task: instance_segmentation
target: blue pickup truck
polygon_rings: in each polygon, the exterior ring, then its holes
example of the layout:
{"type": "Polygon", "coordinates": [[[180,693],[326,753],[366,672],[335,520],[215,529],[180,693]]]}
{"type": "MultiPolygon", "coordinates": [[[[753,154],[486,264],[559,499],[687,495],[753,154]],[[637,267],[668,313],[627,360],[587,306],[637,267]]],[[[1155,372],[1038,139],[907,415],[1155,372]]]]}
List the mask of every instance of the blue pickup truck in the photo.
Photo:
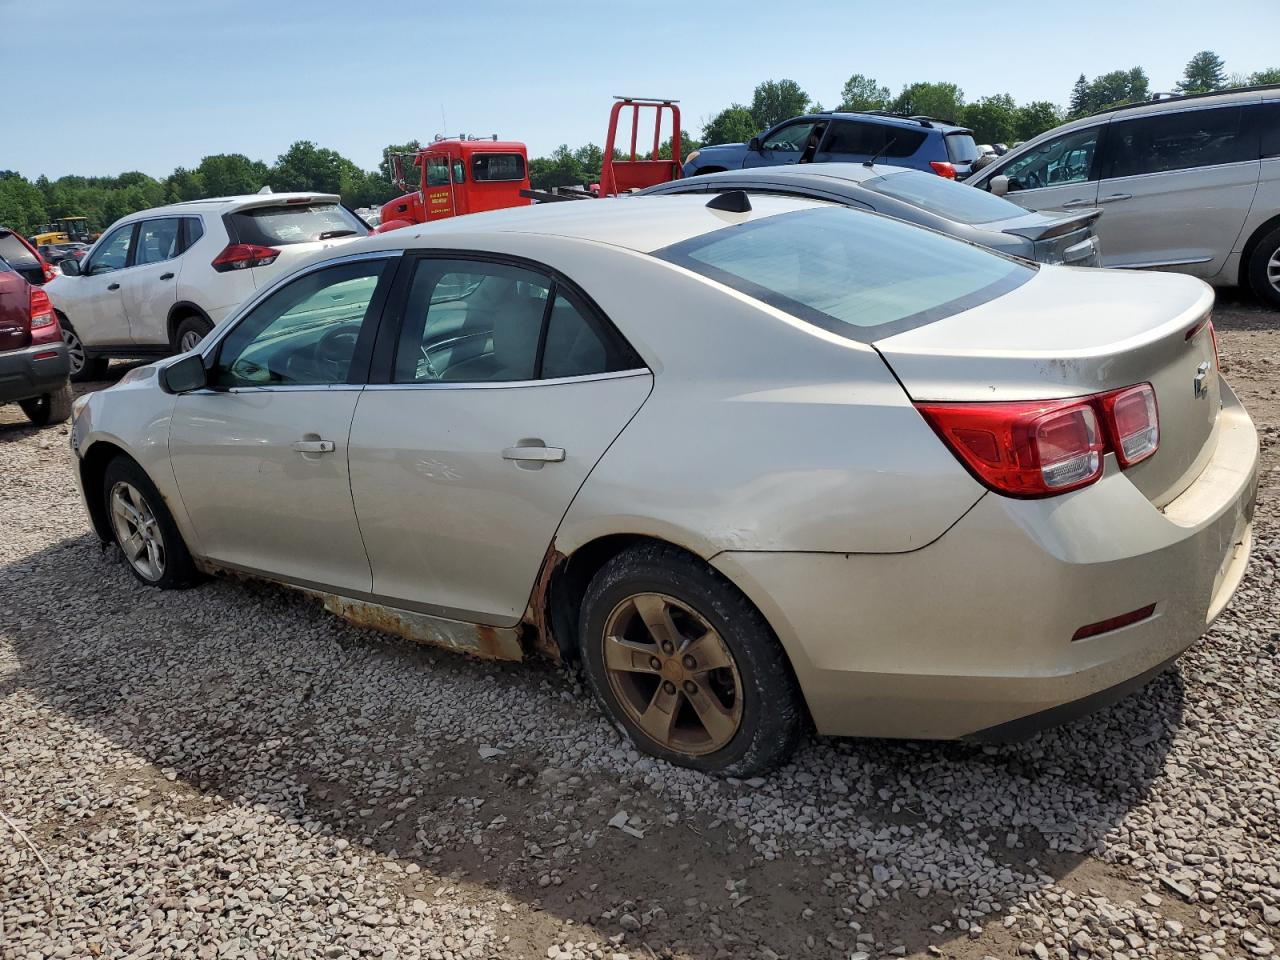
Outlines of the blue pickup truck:
{"type": "Polygon", "coordinates": [[[684,176],[747,168],[802,163],[844,162],[874,160],[935,173],[950,179],[966,179],[980,156],[971,130],[928,117],[899,115],[881,112],[852,113],[828,112],[807,115],[784,121],[746,143],[711,145],[690,154],[683,164],[684,176]]]}

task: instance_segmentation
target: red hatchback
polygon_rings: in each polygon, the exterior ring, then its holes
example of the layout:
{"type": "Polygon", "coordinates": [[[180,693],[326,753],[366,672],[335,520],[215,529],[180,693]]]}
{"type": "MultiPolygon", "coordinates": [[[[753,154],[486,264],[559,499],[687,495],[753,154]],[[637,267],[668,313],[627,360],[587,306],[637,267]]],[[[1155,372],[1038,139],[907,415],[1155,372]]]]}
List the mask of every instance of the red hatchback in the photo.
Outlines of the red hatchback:
{"type": "Polygon", "coordinates": [[[0,404],[17,402],[30,420],[37,426],[67,421],[71,413],[72,394],[68,380],[69,362],[60,327],[47,294],[32,284],[0,258],[0,404]]]}

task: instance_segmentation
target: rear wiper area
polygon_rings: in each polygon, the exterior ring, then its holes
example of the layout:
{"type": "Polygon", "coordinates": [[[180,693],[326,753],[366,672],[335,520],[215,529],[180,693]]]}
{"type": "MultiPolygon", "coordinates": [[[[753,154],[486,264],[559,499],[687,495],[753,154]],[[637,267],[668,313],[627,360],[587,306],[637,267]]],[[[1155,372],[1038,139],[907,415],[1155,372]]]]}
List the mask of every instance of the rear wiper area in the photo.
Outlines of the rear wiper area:
{"type": "Polygon", "coordinates": [[[322,241],[328,239],[346,236],[356,235],[357,231],[352,229],[341,229],[322,232],[318,235],[318,240],[322,241]]]}

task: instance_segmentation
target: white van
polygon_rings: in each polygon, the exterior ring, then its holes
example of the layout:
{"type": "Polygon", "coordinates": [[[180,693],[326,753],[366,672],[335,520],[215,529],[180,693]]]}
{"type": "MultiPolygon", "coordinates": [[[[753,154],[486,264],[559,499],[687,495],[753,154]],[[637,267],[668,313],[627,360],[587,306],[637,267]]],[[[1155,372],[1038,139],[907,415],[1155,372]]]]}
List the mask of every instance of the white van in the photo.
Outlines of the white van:
{"type": "Polygon", "coordinates": [[[1058,127],[1008,152],[965,182],[1034,210],[1099,208],[1106,211],[1096,225],[1104,267],[1166,269],[1187,273],[1218,285],[1250,286],[1261,299],[1280,309],[1280,84],[1221,93],[1174,97],[1111,109],[1058,127]]]}

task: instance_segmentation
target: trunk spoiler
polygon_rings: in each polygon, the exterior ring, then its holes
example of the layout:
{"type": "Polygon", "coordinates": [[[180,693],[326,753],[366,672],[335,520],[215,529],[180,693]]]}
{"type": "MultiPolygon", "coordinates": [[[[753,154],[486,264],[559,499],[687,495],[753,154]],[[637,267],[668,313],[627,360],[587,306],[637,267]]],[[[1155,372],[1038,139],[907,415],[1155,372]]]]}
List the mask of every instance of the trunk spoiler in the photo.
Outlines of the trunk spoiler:
{"type": "Polygon", "coordinates": [[[1092,224],[1100,218],[1103,212],[1100,208],[1080,213],[1064,213],[1047,223],[1031,226],[1006,228],[1002,232],[1024,238],[1033,242],[1057,238],[1084,228],[1092,224]]]}

